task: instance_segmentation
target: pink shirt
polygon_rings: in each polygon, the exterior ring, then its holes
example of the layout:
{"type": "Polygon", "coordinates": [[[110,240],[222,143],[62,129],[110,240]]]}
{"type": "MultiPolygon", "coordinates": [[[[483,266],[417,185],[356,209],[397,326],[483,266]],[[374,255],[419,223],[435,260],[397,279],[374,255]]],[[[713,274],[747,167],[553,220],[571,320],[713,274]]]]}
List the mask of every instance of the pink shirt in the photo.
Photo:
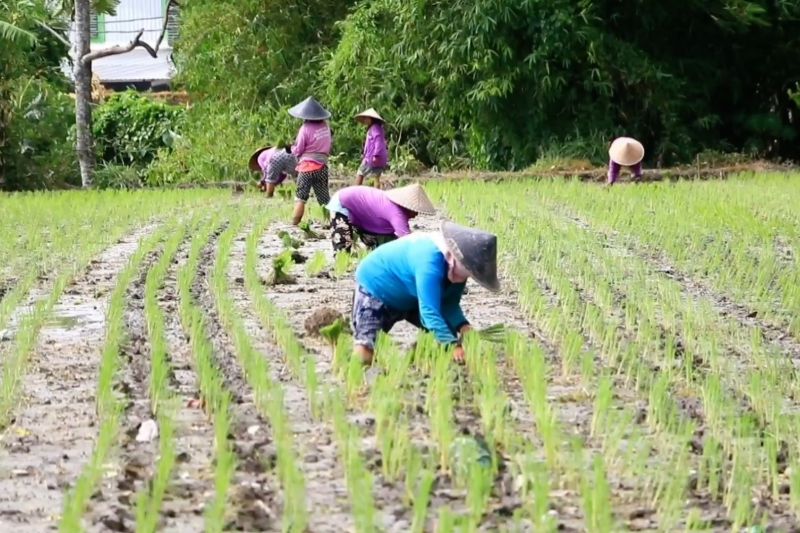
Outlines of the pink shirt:
{"type": "Polygon", "coordinates": [[[327,122],[322,122],[304,122],[299,131],[296,139],[295,144],[292,148],[292,154],[296,156],[300,162],[305,161],[315,161],[323,164],[327,164],[327,158],[331,151],[332,145],[332,134],[327,122]]]}
{"type": "Polygon", "coordinates": [[[351,186],[342,189],[337,193],[342,207],[347,208],[349,221],[356,227],[373,234],[386,235],[394,234],[400,237],[411,233],[409,226],[409,216],[403,208],[389,200],[384,191],[369,186],[351,186]]]}
{"type": "Polygon", "coordinates": [[[259,155],[257,159],[258,164],[264,174],[266,175],[271,157],[275,154],[277,148],[270,148],[270,149],[262,151],[259,155]]]}

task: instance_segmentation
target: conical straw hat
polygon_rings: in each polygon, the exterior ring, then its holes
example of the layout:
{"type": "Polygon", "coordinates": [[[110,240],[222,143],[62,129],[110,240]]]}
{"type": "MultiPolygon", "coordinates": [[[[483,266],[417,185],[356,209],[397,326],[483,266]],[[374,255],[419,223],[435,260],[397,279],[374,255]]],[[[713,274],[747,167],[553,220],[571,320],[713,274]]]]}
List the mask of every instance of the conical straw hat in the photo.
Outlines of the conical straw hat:
{"type": "Polygon", "coordinates": [[[363,123],[366,122],[366,118],[372,118],[380,121],[385,123],[385,121],[378,113],[374,108],[370,108],[360,113],[355,116],[356,120],[363,123]]]}
{"type": "Polygon", "coordinates": [[[642,161],[645,153],[643,145],[638,141],[632,138],[626,137],[620,137],[613,141],[609,150],[609,155],[611,160],[616,163],[623,166],[632,166],[642,161]]]}
{"type": "Polygon", "coordinates": [[[398,205],[414,212],[431,215],[435,214],[435,208],[420,184],[415,183],[403,187],[391,189],[385,193],[389,200],[398,205]]]}
{"type": "Polygon", "coordinates": [[[497,239],[496,235],[477,229],[469,228],[447,221],[443,221],[441,230],[449,249],[478,283],[485,288],[492,291],[497,291],[501,288],[497,275],[497,239]]]}
{"type": "Polygon", "coordinates": [[[309,97],[306,99],[288,110],[289,114],[294,117],[305,120],[328,120],[332,115],[317,101],[313,97],[309,97]]]}
{"type": "Polygon", "coordinates": [[[250,170],[254,172],[260,172],[261,169],[258,163],[258,158],[262,152],[271,148],[271,146],[265,146],[257,150],[250,156],[248,164],[250,170]]]}

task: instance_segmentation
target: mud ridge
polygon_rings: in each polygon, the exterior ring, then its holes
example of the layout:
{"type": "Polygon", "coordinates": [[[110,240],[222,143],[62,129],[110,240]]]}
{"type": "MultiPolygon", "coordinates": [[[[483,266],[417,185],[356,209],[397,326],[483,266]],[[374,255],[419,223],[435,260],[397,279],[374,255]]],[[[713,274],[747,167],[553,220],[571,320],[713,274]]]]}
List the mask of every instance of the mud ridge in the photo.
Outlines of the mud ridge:
{"type": "Polygon", "coordinates": [[[233,519],[226,529],[247,531],[280,530],[281,526],[279,513],[282,507],[278,481],[274,471],[276,463],[276,450],[268,423],[259,413],[254,403],[253,392],[248,383],[236,356],[234,345],[221,323],[219,313],[211,287],[212,273],[219,237],[225,228],[220,226],[214,233],[202,253],[196,278],[192,288],[192,293],[198,304],[206,313],[206,333],[212,342],[216,364],[231,395],[231,432],[229,436],[238,459],[236,472],[228,499],[233,508],[233,519]]]}
{"type": "Polygon", "coordinates": [[[175,431],[174,438],[177,460],[171,483],[163,503],[164,531],[201,531],[204,527],[204,511],[213,498],[214,490],[213,474],[214,442],[215,437],[213,426],[201,407],[198,378],[194,368],[193,352],[188,337],[183,333],[179,312],[178,273],[188,259],[191,238],[187,238],[180,246],[167,272],[163,286],[157,293],[158,303],[165,318],[164,328],[171,371],[171,386],[176,399],[178,408],[174,414],[175,431]]]}
{"type": "Polygon", "coordinates": [[[96,527],[101,526],[118,531],[135,531],[136,495],[153,477],[157,458],[158,438],[148,442],[137,442],[136,437],[140,425],[153,417],[150,404],[149,389],[151,354],[145,315],[145,281],[149,270],[160,258],[163,251],[159,248],[148,253],[140,265],[138,274],[126,291],[124,318],[126,338],[119,351],[123,365],[115,385],[115,391],[123,398],[124,410],[122,417],[119,449],[112,468],[113,475],[106,474],[91,501],[86,514],[87,521],[96,527]]]}
{"type": "Polygon", "coordinates": [[[297,382],[284,362],[280,348],[276,346],[256,315],[250,295],[244,286],[246,246],[244,236],[239,236],[233,243],[230,267],[227,273],[233,299],[249,335],[253,339],[254,347],[269,360],[269,371],[271,380],[282,388],[284,405],[296,448],[296,456],[305,479],[309,527],[310,531],[323,533],[350,530],[354,527],[352,519],[344,470],[338,460],[339,452],[331,426],[313,417],[309,407],[309,398],[305,387],[297,382]]]}
{"type": "Polygon", "coordinates": [[[67,289],[54,307],[51,321],[42,328],[29,370],[22,385],[22,401],[14,422],[3,434],[0,455],[0,530],[9,531],[24,529],[38,531],[55,527],[63,504],[64,493],[68,491],[92,455],[97,429],[95,398],[99,367],[105,334],[108,299],[118,276],[143,239],[156,228],[151,225],[135,230],[99,255],[67,289]]]}

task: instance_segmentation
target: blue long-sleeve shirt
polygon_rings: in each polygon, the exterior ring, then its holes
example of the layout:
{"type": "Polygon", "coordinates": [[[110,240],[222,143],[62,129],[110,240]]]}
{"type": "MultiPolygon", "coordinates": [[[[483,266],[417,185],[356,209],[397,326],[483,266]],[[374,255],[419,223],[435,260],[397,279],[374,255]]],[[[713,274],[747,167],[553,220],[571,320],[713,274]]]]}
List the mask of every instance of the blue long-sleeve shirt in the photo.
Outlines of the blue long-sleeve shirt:
{"type": "Polygon", "coordinates": [[[356,271],[355,277],[358,284],[388,307],[400,311],[410,311],[418,307],[421,323],[428,330],[432,332],[440,343],[451,344],[457,341],[457,328],[468,323],[459,304],[466,283],[452,284],[447,278],[448,267],[444,255],[429,234],[413,234],[378,247],[362,260],[356,271]]]}

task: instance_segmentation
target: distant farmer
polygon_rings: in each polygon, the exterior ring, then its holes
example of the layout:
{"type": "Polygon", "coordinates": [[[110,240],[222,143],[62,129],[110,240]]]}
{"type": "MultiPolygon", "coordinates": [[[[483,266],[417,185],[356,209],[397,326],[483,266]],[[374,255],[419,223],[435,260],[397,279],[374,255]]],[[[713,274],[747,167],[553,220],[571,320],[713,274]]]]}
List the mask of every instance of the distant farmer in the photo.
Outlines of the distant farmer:
{"type": "Polygon", "coordinates": [[[387,242],[411,233],[408,221],[419,213],[431,215],[435,213],[434,207],[422,187],[418,183],[385,191],[365,186],[354,186],[346,187],[336,192],[327,206],[332,220],[331,237],[334,251],[352,251],[355,232],[368,248],[372,249],[387,242]]]}
{"type": "Polygon", "coordinates": [[[609,151],[610,160],[609,164],[607,185],[610,186],[617,182],[622,167],[629,167],[635,181],[640,181],[642,174],[642,166],[641,162],[644,156],[644,147],[640,142],[632,138],[626,137],[621,137],[614,140],[611,145],[609,151]]]}
{"type": "Polygon", "coordinates": [[[388,163],[388,151],[384,128],[384,120],[372,107],[356,116],[356,120],[368,127],[364,148],[362,161],[357,173],[356,180],[356,185],[362,185],[365,177],[374,177],[375,187],[380,188],[380,178],[388,163]]]}
{"type": "Polygon", "coordinates": [[[403,320],[433,333],[439,343],[454,347],[453,358],[461,364],[466,356],[460,342],[471,327],[461,308],[460,303],[467,279],[471,277],[487,289],[497,291],[500,285],[496,273],[497,240],[495,235],[443,221],[440,231],[431,233],[415,233],[379,247],[368,255],[358,266],[355,276],[356,283],[352,313],[352,327],[354,334],[354,351],[364,364],[371,364],[378,331],[388,332],[398,322],[403,320]]]}
{"type": "Polygon", "coordinates": [[[295,169],[297,162],[296,157],[292,154],[290,146],[276,147],[267,146],[260,149],[253,153],[249,160],[249,166],[250,170],[261,173],[262,177],[259,183],[260,189],[266,192],[267,197],[272,197],[276,186],[280,184],[290,175],[294,177],[298,173],[295,169]]]}
{"type": "Polygon", "coordinates": [[[325,108],[312,97],[308,98],[290,109],[289,114],[304,121],[298,133],[295,144],[292,148],[292,153],[299,161],[296,169],[298,173],[297,177],[296,202],[293,215],[293,224],[298,225],[304,216],[305,205],[309,198],[312,188],[319,204],[324,207],[330,200],[328,181],[329,177],[328,160],[332,145],[332,135],[327,121],[331,115],[325,108]]]}

